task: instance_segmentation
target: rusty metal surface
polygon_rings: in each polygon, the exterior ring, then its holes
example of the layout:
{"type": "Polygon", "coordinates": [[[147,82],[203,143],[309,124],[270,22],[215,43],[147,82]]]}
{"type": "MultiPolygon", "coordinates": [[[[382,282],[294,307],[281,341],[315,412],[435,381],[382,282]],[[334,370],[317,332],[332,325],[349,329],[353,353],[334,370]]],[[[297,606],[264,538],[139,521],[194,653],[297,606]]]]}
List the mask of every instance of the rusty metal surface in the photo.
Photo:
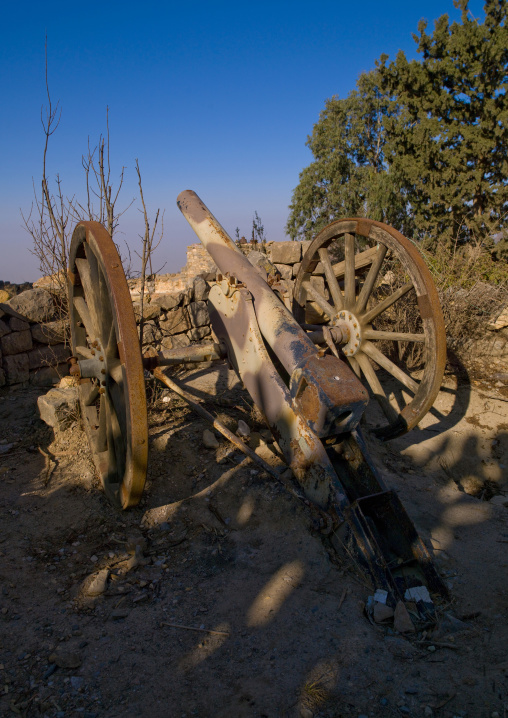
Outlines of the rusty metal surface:
{"type": "Polygon", "coordinates": [[[70,281],[68,286],[71,321],[72,347],[82,378],[79,387],[80,400],[84,422],[95,463],[105,490],[111,500],[125,509],[139,502],[145,483],[148,454],[148,435],[146,401],[143,370],[135,320],[129,291],[119,256],[115,246],[106,230],[98,222],[81,222],[75,228],[71,243],[69,263],[70,281]],[[97,436],[103,430],[107,436],[106,447],[97,444],[97,436]],[[95,393],[102,399],[98,415],[95,405],[95,393]],[[82,314],[86,316],[88,327],[85,328],[82,314]],[[90,277],[80,276],[79,265],[84,273],[90,277]]]}
{"type": "MultiPolygon", "coordinates": [[[[324,298],[321,304],[331,314],[327,318],[328,326],[349,332],[349,342],[341,341],[343,354],[351,360],[351,367],[367,371],[366,379],[388,418],[388,424],[376,430],[377,435],[384,439],[394,438],[413,428],[423,417],[433,404],[441,385],[446,359],[446,341],[443,318],[438,296],[430,272],[415,245],[394,229],[383,223],[361,218],[350,218],[333,222],[321,231],[311,243],[303,259],[294,287],[294,313],[301,323],[305,323],[305,307],[307,299],[305,285],[321,260],[320,252],[327,249],[332,242],[340,237],[355,233],[371,240],[393,252],[412,281],[393,294],[401,297],[409,291],[414,291],[423,327],[426,358],[422,377],[418,384],[409,377],[405,378],[389,360],[383,362],[388,371],[414,391],[414,396],[398,414],[391,408],[375,374],[364,364],[376,355],[376,363],[381,356],[372,342],[373,333],[371,323],[377,314],[375,308],[367,311],[365,298],[354,294],[352,300],[344,295],[341,300],[343,306],[327,307],[324,298]],[[364,355],[359,357],[360,365],[357,360],[357,354],[364,355]]],[[[376,248],[372,247],[354,256],[355,272],[376,263],[376,248]]],[[[332,266],[335,276],[342,276],[347,271],[346,262],[340,262],[332,266]]],[[[390,306],[389,298],[379,304],[379,309],[385,310],[390,306]]],[[[412,334],[407,334],[407,341],[420,341],[420,337],[412,334]]]]}
{"type": "Polygon", "coordinates": [[[309,427],[304,417],[294,409],[290,393],[271,360],[259,328],[251,294],[247,289],[240,287],[226,296],[220,285],[212,286],[209,297],[209,310],[213,328],[216,335],[227,347],[230,360],[256,405],[262,412],[287,462],[308,498],[322,508],[330,506],[339,487],[331,464],[318,437],[309,427]]]}

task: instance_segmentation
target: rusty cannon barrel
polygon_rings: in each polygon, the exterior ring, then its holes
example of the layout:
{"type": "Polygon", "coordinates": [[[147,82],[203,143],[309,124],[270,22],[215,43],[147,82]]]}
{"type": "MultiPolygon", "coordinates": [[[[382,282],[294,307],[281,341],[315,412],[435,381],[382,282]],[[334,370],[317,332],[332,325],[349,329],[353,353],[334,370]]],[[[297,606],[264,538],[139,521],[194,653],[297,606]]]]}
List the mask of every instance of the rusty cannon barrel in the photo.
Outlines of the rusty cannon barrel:
{"type": "Polygon", "coordinates": [[[236,246],[228,234],[194,191],[186,190],[179,194],[177,202],[179,208],[223,274],[234,278],[246,287],[252,296],[256,317],[262,336],[278,358],[290,377],[290,389],[293,400],[301,407],[314,405],[317,413],[323,414],[319,407],[326,407],[327,419],[309,423],[318,435],[324,436],[334,423],[337,429],[337,418],[341,416],[340,431],[348,431],[358,424],[368,401],[368,393],[354,373],[345,363],[335,356],[323,356],[316,348],[313,342],[273,291],[261,274],[236,246]]]}

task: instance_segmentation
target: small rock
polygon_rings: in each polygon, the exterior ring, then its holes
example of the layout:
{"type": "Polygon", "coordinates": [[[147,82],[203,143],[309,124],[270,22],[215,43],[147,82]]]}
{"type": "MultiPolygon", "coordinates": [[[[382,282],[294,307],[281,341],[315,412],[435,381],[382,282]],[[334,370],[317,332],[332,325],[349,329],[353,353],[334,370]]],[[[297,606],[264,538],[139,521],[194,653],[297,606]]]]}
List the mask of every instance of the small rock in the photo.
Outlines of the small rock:
{"type": "Polygon", "coordinates": [[[64,430],[78,419],[78,396],[76,387],[68,387],[64,389],[52,389],[45,395],[39,397],[37,403],[41,419],[47,424],[55,429],[64,430]]]}
{"type": "Polygon", "coordinates": [[[394,616],[394,612],[392,608],[382,603],[376,602],[374,606],[373,613],[373,618],[376,623],[380,623],[387,620],[392,618],[394,616]]]}
{"type": "Polygon", "coordinates": [[[205,429],[203,433],[203,443],[205,447],[209,449],[216,449],[219,447],[219,443],[215,435],[209,429],[205,429]]]}
{"type": "Polygon", "coordinates": [[[113,620],[120,620],[126,618],[129,614],[129,610],[125,609],[115,609],[110,613],[110,618],[113,620]]]}
{"type": "Polygon", "coordinates": [[[394,629],[400,633],[404,633],[415,632],[415,628],[407,610],[406,607],[402,601],[399,601],[396,606],[394,614],[394,629]]]}
{"type": "Polygon", "coordinates": [[[68,669],[72,669],[79,668],[82,663],[81,657],[76,653],[65,651],[56,651],[49,656],[49,662],[56,665],[61,668],[68,669]]]}
{"type": "Polygon", "coordinates": [[[2,454],[6,453],[12,449],[14,445],[13,443],[9,443],[11,444],[6,444],[0,445],[0,454],[2,454]]]}
{"type": "Polygon", "coordinates": [[[135,554],[129,559],[127,563],[126,570],[128,572],[141,565],[141,566],[150,564],[151,560],[149,557],[144,557],[143,552],[140,545],[136,545],[135,550],[135,554]]]}
{"type": "Polygon", "coordinates": [[[135,554],[138,549],[142,554],[147,548],[147,541],[143,535],[139,534],[140,535],[135,535],[129,536],[126,542],[126,549],[129,554],[135,554]]]}
{"type": "Polygon", "coordinates": [[[82,687],[84,682],[84,678],[79,676],[71,676],[70,678],[70,682],[73,689],[77,691],[82,687]]]}
{"type": "Polygon", "coordinates": [[[495,495],[490,499],[489,503],[498,506],[504,507],[508,507],[508,496],[503,495],[499,494],[500,495],[495,495]]]}
{"type": "Polygon", "coordinates": [[[302,707],[300,710],[300,718],[313,718],[313,713],[310,709],[306,707],[302,707]]]}
{"type": "Polygon", "coordinates": [[[106,591],[109,574],[109,569],[105,568],[96,573],[92,574],[86,578],[82,585],[82,589],[85,594],[91,597],[99,596],[106,591]]]}
{"type": "Polygon", "coordinates": [[[236,432],[238,436],[245,437],[249,437],[250,433],[250,429],[248,425],[244,421],[240,419],[238,422],[237,432],[236,432]]]}
{"type": "Polygon", "coordinates": [[[424,710],[424,714],[426,718],[432,718],[434,714],[433,711],[433,710],[430,706],[426,705],[424,710]]]}
{"type": "Polygon", "coordinates": [[[98,562],[98,558],[95,554],[91,556],[90,559],[91,562],[94,563],[98,562]]]}

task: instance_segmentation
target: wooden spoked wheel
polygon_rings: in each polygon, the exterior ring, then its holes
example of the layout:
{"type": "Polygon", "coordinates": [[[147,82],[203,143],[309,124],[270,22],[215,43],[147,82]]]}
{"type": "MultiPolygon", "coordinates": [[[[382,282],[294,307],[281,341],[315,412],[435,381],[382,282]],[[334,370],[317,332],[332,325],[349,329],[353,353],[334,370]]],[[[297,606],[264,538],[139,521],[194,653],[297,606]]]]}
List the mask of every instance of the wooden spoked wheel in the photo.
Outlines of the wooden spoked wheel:
{"type": "Polygon", "coordinates": [[[303,259],[294,286],[293,314],[308,331],[322,331],[323,340],[336,355],[348,360],[352,368],[370,389],[380,408],[373,431],[383,439],[395,438],[417,425],[432,405],[440,388],[446,362],[446,340],[442,313],[437,292],[428,268],[414,244],[388,225],[367,219],[346,219],[333,222],[320,232],[311,243],[303,259]]]}
{"type": "Polygon", "coordinates": [[[139,502],[145,483],[148,453],[148,437],[146,399],[142,361],[131,298],[119,255],[109,233],[97,222],[83,222],[77,225],[72,237],[69,260],[69,307],[74,367],[70,371],[79,377],[79,396],[82,418],[96,466],[107,495],[113,503],[123,508],[135,505],[139,502]]]}

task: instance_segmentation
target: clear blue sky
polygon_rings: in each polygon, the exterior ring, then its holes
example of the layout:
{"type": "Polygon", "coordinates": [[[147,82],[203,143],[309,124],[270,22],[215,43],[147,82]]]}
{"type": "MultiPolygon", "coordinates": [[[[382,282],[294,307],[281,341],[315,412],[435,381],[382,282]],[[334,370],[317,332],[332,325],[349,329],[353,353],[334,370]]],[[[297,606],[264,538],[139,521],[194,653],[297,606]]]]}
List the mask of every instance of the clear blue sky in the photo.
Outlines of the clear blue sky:
{"type": "MultiPolygon", "coordinates": [[[[88,136],[94,144],[105,127],[106,109],[109,105],[113,177],[126,165],[125,183],[118,206],[126,206],[137,193],[134,159],[139,158],[147,204],[152,216],[157,208],[165,209],[165,235],[154,262],[166,272],[178,271],[185,263],[185,247],[197,239],[174,204],[180,190],[193,188],[232,235],[237,225],[248,236],[255,209],[262,219],[269,240],[283,240],[289,202],[300,172],[312,159],[305,142],[327,98],[347,95],[361,72],[369,70],[383,52],[394,58],[400,48],[410,57],[416,56],[412,34],[423,16],[432,28],[434,19],[445,13],[458,19],[452,0],[332,2],[325,0],[257,3],[211,2],[34,2],[29,1],[3,5],[0,33],[0,170],[0,280],[31,281],[39,276],[37,262],[29,253],[30,239],[21,226],[20,210],[29,211],[32,199],[32,177],[39,189],[44,138],[39,116],[45,103],[44,44],[47,31],[49,79],[52,98],[62,109],[60,126],[51,140],[48,158],[48,176],[52,181],[59,172],[66,195],[83,197],[84,181],[80,158],[87,148],[88,136]]],[[[121,221],[119,240],[125,239],[134,251],[142,228],[137,200],[121,221]]],[[[469,7],[476,17],[483,18],[482,1],[472,0],[469,7]]]]}

